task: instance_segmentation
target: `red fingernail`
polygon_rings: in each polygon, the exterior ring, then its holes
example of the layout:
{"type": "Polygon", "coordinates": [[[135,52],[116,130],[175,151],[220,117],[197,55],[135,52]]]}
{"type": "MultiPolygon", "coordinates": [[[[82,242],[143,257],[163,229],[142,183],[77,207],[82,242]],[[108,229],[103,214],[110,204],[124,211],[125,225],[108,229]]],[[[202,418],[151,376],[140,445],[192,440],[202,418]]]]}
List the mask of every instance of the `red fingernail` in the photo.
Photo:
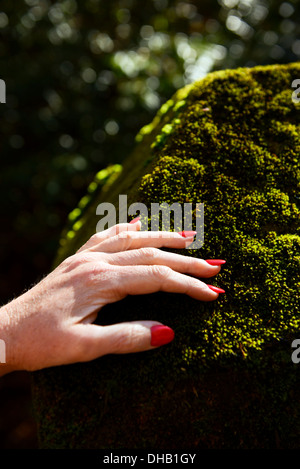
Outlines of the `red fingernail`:
{"type": "Polygon", "coordinates": [[[181,231],[183,232],[178,232],[178,235],[179,233],[182,237],[187,238],[195,236],[198,233],[195,231],[181,231]]]}
{"type": "Polygon", "coordinates": [[[166,326],[162,325],[156,325],[151,328],[151,345],[154,346],[160,346],[166,344],[170,342],[174,339],[174,331],[170,328],[166,326]]]}
{"type": "Polygon", "coordinates": [[[128,223],[132,224],[135,223],[140,220],[140,216],[139,216],[135,218],[128,223]]]}
{"type": "Polygon", "coordinates": [[[207,285],[207,287],[208,287],[213,291],[217,293],[225,293],[225,290],[222,289],[211,285],[207,285]]]}
{"type": "Polygon", "coordinates": [[[211,265],[214,266],[219,266],[226,263],[226,261],[225,260],[217,259],[207,259],[206,262],[211,265]]]}

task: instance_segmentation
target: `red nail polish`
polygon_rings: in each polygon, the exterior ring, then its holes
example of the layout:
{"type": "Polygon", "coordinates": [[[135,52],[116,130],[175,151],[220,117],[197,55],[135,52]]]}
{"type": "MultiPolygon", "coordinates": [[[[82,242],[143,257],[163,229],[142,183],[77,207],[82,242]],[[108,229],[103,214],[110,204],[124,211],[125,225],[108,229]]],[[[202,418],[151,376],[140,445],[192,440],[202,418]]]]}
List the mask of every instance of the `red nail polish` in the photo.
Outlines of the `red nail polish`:
{"type": "Polygon", "coordinates": [[[170,342],[174,339],[174,331],[170,328],[166,326],[162,325],[156,325],[151,328],[151,345],[154,346],[160,346],[166,344],[170,342]]]}
{"type": "Polygon", "coordinates": [[[225,260],[217,259],[207,259],[206,262],[211,265],[214,266],[219,266],[226,263],[226,261],[225,260]]]}
{"type": "Polygon", "coordinates": [[[140,220],[140,216],[139,216],[135,218],[128,223],[133,224],[139,221],[140,220]]]}
{"type": "Polygon", "coordinates": [[[225,290],[222,289],[211,285],[207,285],[207,287],[208,287],[213,291],[217,293],[225,293],[225,290]]]}
{"type": "Polygon", "coordinates": [[[195,231],[181,231],[183,232],[178,232],[178,235],[179,233],[182,237],[187,238],[195,236],[198,233],[195,231]]]}

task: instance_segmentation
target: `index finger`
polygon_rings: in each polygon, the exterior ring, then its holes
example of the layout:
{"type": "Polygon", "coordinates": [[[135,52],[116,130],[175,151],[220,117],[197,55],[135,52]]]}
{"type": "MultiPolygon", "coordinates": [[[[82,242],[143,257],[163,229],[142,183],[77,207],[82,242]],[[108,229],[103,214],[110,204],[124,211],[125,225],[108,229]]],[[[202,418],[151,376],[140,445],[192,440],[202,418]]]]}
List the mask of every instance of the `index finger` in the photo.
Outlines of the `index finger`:
{"type": "MultiPolygon", "coordinates": [[[[189,244],[192,244],[194,238],[194,234],[188,237],[176,232],[158,231],[123,231],[115,236],[98,241],[100,242],[91,249],[100,252],[113,253],[146,247],[154,247],[158,248],[165,247],[180,249],[187,248],[189,244]]],[[[197,232],[190,232],[195,234],[197,232]]]]}

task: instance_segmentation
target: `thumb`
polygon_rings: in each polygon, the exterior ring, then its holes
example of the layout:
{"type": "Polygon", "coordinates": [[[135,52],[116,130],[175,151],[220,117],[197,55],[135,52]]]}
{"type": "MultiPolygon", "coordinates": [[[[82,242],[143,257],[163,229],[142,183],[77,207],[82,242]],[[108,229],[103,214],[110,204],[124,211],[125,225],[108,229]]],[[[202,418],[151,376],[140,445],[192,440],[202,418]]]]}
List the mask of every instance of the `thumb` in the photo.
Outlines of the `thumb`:
{"type": "Polygon", "coordinates": [[[82,338],[85,344],[83,356],[79,360],[86,361],[94,359],[107,354],[123,354],[140,352],[150,350],[168,343],[174,339],[174,331],[169,327],[154,321],[133,321],[131,322],[124,322],[106,326],[102,326],[91,324],[79,325],[76,327],[81,327],[84,334],[82,338]]]}

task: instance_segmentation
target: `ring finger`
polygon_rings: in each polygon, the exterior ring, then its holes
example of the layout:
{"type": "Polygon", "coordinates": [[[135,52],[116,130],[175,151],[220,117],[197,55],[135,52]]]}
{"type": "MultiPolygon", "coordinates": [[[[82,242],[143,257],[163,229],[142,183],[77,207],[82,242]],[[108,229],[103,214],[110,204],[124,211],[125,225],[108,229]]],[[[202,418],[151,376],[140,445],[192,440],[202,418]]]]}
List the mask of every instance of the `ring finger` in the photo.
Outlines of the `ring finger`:
{"type": "Polygon", "coordinates": [[[153,232],[141,231],[123,231],[117,235],[107,238],[95,245],[89,250],[100,252],[113,253],[146,247],[157,247],[155,248],[165,247],[181,249],[185,248],[193,242],[194,235],[187,237],[175,232],[157,231],[153,232]]]}

